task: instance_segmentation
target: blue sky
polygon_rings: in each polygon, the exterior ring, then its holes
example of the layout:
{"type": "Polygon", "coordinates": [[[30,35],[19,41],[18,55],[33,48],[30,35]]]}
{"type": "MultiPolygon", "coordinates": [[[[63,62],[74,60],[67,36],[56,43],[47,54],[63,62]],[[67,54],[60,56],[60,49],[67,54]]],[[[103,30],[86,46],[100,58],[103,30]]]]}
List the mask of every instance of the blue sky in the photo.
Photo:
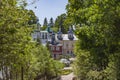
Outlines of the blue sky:
{"type": "MultiPolygon", "coordinates": [[[[68,1],[69,0],[35,0],[37,1],[33,4],[27,6],[27,9],[32,9],[35,13],[35,14],[39,19],[40,24],[43,24],[43,21],[46,16],[47,18],[49,23],[49,19],[52,17],[53,17],[54,21],[56,17],[61,14],[66,12],[65,8],[68,1]]],[[[32,3],[29,1],[34,1],[32,0],[27,0],[29,5],[29,3],[32,3]]]]}

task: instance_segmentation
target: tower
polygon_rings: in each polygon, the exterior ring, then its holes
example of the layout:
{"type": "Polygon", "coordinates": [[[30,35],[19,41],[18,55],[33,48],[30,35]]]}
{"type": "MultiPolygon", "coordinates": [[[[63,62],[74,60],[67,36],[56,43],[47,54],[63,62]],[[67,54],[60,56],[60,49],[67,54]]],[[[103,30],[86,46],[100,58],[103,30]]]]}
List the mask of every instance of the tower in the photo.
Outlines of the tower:
{"type": "Polygon", "coordinates": [[[52,34],[51,40],[51,44],[54,45],[56,44],[55,35],[54,31],[52,34]]]}
{"type": "Polygon", "coordinates": [[[59,40],[63,40],[61,29],[62,28],[60,28],[57,34],[58,41],[59,40]]]}
{"type": "Polygon", "coordinates": [[[75,39],[74,38],[73,33],[73,31],[71,27],[69,27],[68,35],[68,39],[71,40],[75,39]]]}

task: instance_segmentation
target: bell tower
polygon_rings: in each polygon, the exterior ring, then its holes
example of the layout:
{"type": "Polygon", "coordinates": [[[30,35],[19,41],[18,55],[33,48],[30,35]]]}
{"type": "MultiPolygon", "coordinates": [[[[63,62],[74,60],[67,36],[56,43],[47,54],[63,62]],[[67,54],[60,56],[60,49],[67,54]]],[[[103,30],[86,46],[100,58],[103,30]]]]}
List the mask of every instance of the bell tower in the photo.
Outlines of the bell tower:
{"type": "Polygon", "coordinates": [[[74,38],[73,33],[73,31],[71,27],[69,27],[68,35],[68,39],[71,40],[75,39],[74,38]]]}
{"type": "Polygon", "coordinates": [[[61,29],[60,27],[59,30],[57,34],[58,41],[59,40],[63,40],[61,29]]]}

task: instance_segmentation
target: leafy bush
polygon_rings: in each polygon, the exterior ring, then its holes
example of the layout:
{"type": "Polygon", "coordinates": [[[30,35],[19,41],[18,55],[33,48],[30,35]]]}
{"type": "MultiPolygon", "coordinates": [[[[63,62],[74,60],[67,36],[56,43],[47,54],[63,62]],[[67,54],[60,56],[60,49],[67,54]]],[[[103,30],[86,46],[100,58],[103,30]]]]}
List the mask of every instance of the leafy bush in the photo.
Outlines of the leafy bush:
{"type": "Polygon", "coordinates": [[[61,75],[67,75],[71,73],[73,71],[71,70],[62,70],[61,73],[61,75]]]}

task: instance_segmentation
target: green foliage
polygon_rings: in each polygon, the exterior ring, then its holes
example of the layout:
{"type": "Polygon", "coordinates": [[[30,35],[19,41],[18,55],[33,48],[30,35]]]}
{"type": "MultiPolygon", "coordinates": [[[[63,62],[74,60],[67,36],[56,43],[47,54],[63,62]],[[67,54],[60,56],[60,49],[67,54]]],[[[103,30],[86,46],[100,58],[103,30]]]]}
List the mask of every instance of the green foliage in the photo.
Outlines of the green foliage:
{"type": "Polygon", "coordinates": [[[43,30],[45,30],[47,28],[48,24],[47,18],[45,18],[43,23],[43,27],[40,28],[43,30]]]}
{"type": "Polygon", "coordinates": [[[27,58],[31,56],[27,56],[30,54],[31,44],[29,44],[30,42],[30,33],[32,29],[28,23],[29,21],[30,15],[27,13],[30,11],[22,9],[16,6],[17,4],[16,0],[10,0],[12,1],[3,0],[5,1],[0,1],[0,17],[0,39],[1,37],[0,43],[1,47],[0,45],[0,66],[1,64],[0,69],[6,74],[3,74],[3,78],[6,79],[12,79],[19,78],[17,79],[23,78],[23,73],[26,74],[27,72],[27,70],[29,59],[27,58]],[[24,66],[24,73],[22,69],[20,68],[24,66]],[[21,74],[21,78],[20,76],[21,74]],[[18,72],[20,73],[17,73],[18,72]]]}
{"type": "Polygon", "coordinates": [[[51,16],[49,23],[52,28],[54,26],[54,22],[52,17],[51,16]]]}
{"type": "Polygon", "coordinates": [[[41,30],[45,30],[47,27],[48,26],[43,26],[42,25],[41,30]]]}
{"type": "Polygon", "coordinates": [[[77,58],[75,62],[74,61],[73,65],[74,63],[73,68],[75,75],[77,75],[78,78],[82,80],[83,79],[87,79],[86,76],[89,70],[90,68],[91,70],[91,66],[92,64],[90,62],[91,58],[89,52],[88,51],[80,50],[79,47],[80,46],[76,47],[75,52],[77,56],[75,57],[77,58]]]}
{"type": "Polygon", "coordinates": [[[53,27],[50,29],[56,33],[58,32],[58,28],[57,27],[53,27]]]}
{"type": "Polygon", "coordinates": [[[62,70],[61,73],[61,75],[67,75],[71,73],[73,71],[71,70],[62,70]]]}
{"type": "Polygon", "coordinates": [[[105,27],[104,29],[100,27],[81,27],[83,28],[79,28],[81,29],[77,31],[76,34],[79,35],[80,40],[80,44],[79,42],[80,46],[81,49],[89,50],[90,51],[90,55],[91,55],[93,59],[92,60],[95,64],[96,62],[96,65],[100,68],[98,69],[102,69],[106,67],[108,62],[107,54],[108,55],[106,52],[107,46],[105,40],[106,40],[104,31],[105,27]]]}
{"type": "Polygon", "coordinates": [[[65,21],[67,16],[66,15],[65,13],[60,15],[56,18],[55,23],[55,25],[54,25],[57,29],[58,32],[59,28],[61,28],[61,30],[63,33],[67,33],[68,29],[69,26],[67,26],[65,21]]]}
{"type": "Polygon", "coordinates": [[[36,22],[37,24],[37,19],[33,12],[34,11],[24,9],[24,7],[21,8],[21,5],[15,0],[2,0],[4,1],[0,1],[0,70],[3,72],[2,77],[3,75],[3,80],[33,80],[37,76],[41,75],[43,77],[51,78],[51,77],[59,75],[59,70],[61,70],[62,66],[63,65],[56,61],[54,61],[54,60],[50,58],[50,54],[46,48],[40,45],[40,43],[37,43],[31,42],[31,32],[35,26],[36,22]]]}
{"type": "Polygon", "coordinates": [[[120,35],[119,33],[120,29],[118,23],[119,25],[120,19],[120,12],[119,14],[120,8],[120,1],[118,0],[110,0],[112,1],[107,0],[103,1],[97,0],[69,0],[67,6],[66,6],[68,18],[70,20],[77,26],[79,26],[79,28],[76,32],[77,35],[80,40],[79,41],[76,46],[77,46],[75,51],[77,58],[75,65],[76,70],[75,71],[78,78],[86,79],[99,80],[104,80],[108,79],[109,80],[113,80],[120,79],[118,75],[119,75],[120,71],[119,64],[119,56],[118,56],[120,53],[120,35]],[[88,68],[86,70],[84,67],[85,64],[88,68]],[[86,56],[90,56],[90,59],[89,57],[85,57],[86,56]],[[94,74],[98,74],[96,75],[94,77],[94,74]],[[85,53],[88,52],[88,54],[85,53]],[[83,75],[82,76],[82,77],[79,76],[83,75]],[[110,60],[113,59],[115,60],[110,60]],[[83,54],[81,54],[82,52],[83,54]],[[82,55],[84,54],[84,56],[82,55]],[[112,54],[112,58],[111,56],[112,54]],[[81,56],[83,57],[80,57],[81,56]],[[83,60],[84,59],[86,60],[83,60]],[[88,65],[89,64],[91,65],[88,65]]]}

